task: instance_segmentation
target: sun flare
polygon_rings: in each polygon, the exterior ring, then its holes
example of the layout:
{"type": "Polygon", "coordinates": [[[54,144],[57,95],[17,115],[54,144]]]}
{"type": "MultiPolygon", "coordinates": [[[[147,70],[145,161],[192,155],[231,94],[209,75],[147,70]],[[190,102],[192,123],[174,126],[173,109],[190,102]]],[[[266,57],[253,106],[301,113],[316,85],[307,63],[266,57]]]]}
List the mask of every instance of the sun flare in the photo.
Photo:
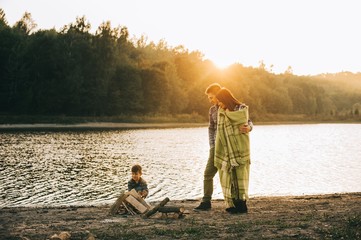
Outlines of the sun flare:
{"type": "Polygon", "coordinates": [[[220,58],[218,59],[213,59],[211,60],[214,65],[218,68],[221,69],[225,69],[229,67],[229,66],[233,64],[232,62],[231,64],[231,62],[224,59],[220,59],[220,58]]]}

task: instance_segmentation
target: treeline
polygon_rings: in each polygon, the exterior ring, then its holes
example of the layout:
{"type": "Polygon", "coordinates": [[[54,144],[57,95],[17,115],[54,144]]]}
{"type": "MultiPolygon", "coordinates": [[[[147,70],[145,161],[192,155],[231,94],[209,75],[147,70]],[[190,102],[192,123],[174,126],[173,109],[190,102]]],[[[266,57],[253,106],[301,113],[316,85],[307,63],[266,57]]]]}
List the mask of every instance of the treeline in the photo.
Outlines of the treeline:
{"type": "Polygon", "coordinates": [[[194,114],[206,117],[209,104],[204,91],[210,83],[217,82],[233,91],[236,97],[250,106],[251,117],[256,121],[299,120],[336,120],[353,119],[360,120],[361,100],[361,91],[355,91],[361,84],[361,74],[343,73],[342,79],[335,79],[334,75],[310,76],[299,76],[293,75],[290,67],[284,74],[275,74],[267,70],[263,62],[256,68],[235,64],[224,70],[219,70],[198,51],[189,51],[183,46],[170,47],[164,40],[157,43],[151,42],[145,37],[131,38],[127,28],[121,27],[112,28],[110,22],[104,22],[99,26],[94,34],[90,33],[91,26],[84,16],[58,30],[53,29],[35,31],[36,25],[28,12],[12,26],[7,23],[4,11],[0,9],[0,115],[80,116],[161,115],[194,114]],[[340,84],[352,79],[349,84],[340,84]]]}

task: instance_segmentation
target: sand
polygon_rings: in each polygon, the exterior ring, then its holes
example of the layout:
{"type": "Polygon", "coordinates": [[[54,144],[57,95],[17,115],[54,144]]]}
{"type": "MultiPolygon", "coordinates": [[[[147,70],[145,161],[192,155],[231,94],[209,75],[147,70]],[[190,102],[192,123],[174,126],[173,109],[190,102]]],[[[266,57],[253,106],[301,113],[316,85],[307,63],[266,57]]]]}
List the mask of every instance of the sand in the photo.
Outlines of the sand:
{"type": "MultiPolygon", "coordinates": [[[[164,215],[158,213],[146,219],[140,216],[124,215],[109,216],[108,212],[110,206],[106,205],[100,206],[77,206],[33,208],[21,207],[0,209],[0,239],[49,239],[55,234],[59,234],[64,231],[70,233],[70,239],[219,239],[361,239],[361,193],[347,193],[341,194],[277,197],[255,197],[248,200],[249,212],[246,214],[230,214],[225,211],[223,200],[212,200],[212,210],[206,211],[196,211],[192,209],[199,204],[199,200],[170,201],[166,206],[183,206],[186,210],[184,215],[180,218],[173,214],[164,215]]],[[[154,207],[157,202],[149,203],[154,207]]]]}

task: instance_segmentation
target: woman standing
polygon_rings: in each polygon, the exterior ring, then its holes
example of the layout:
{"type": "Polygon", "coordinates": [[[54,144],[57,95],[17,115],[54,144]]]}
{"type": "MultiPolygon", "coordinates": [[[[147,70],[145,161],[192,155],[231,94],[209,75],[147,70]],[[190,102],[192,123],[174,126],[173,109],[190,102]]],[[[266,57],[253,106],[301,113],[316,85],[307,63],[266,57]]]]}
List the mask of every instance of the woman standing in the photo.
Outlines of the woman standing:
{"type": "Polygon", "coordinates": [[[250,167],[250,152],[249,133],[241,133],[238,126],[240,125],[247,124],[249,119],[248,107],[237,100],[229,90],[223,87],[216,95],[219,105],[217,130],[215,146],[215,157],[214,164],[218,170],[223,193],[226,206],[227,206],[226,211],[230,213],[247,213],[247,207],[246,202],[248,199],[249,175],[250,167]]]}

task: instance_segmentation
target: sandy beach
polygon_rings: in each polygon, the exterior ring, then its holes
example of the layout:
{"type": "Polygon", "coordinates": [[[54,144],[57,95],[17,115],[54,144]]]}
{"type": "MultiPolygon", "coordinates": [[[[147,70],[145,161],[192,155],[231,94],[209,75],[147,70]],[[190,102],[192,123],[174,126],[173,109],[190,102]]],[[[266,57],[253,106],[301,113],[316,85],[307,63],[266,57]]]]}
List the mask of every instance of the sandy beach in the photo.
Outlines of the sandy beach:
{"type": "MultiPolygon", "coordinates": [[[[149,218],[143,218],[138,215],[120,215],[112,216],[108,214],[110,206],[89,206],[81,207],[77,206],[57,207],[27,208],[20,207],[14,208],[0,208],[0,239],[49,239],[56,234],[66,231],[70,234],[70,239],[219,239],[361,239],[361,193],[346,193],[341,194],[277,197],[253,197],[248,202],[249,210],[248,214],[230,214],[224,211],[223,200],[212,200],[212,211],[194,211],[193,208],[200,204],[198,200],[169,201],[166,206],[183,206],[186,210],[184,216],[176,219],[177,215],[157,213],[149,218]]],[[[149,203],[154,207],[157,202],[149,203]]]]}

